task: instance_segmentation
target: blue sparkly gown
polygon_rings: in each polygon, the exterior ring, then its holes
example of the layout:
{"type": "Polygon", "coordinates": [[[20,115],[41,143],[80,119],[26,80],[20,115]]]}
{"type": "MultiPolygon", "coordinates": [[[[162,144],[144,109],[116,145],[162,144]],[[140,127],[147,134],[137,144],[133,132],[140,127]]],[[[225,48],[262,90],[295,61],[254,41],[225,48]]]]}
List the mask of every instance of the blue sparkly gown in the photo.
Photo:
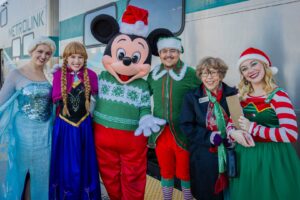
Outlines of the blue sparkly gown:
{"type": "Polygon", "coordinates": [[[14,69],[10,73],[0,92],[0,169],[1,173],[0,178],[0,199],[19,200],[23,192],[26,175],[28,172],[30,175],[30,192],[32,200],[48,200],[49,171],[51,146],[52,118],[52,108],[51,93],[52,87],[48,81],[44,81],[40,82],[32,81],[23,76],[18,69],[14,69]]]}

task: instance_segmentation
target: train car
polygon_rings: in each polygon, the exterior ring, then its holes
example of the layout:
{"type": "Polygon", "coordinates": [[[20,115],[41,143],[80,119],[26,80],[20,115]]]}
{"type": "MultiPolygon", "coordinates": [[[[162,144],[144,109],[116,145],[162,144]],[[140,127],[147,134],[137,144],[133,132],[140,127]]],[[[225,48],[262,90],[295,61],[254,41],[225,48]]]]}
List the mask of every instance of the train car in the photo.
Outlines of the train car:
{"type": "MultiPolygon", "coordinates": [[[[54,40],[58,45],[58,30],[59,26],[58,21],[58,0],[1,0],[0,3],[0,61],[1,65],[0,76],[0,86],[1,86],[9,70],[16,67],[21,66],[23,62],[29,59],[27,49],[29,44],[35,37],[42,36],[46,36],[54,40]]],[[[53,58],[49,66],[56,62],[53,58]]],[[[54,54],[57,58],[58,51],[54,54]]]]}
{"type": "MultiPolygon", "coordinates": [[[[280,86],[288,92],[296,111],[298,125],[300,125],[300,97],[296,91],[297,86],[300,82],[300,52],[299,43],[300,27],[298,23],[300,19],[300,0],[208,0],[204,1],[196,0],[88,0],[24,0],[20,1],[14,0],[1,0],[0,5],[0,29],[1,73],[1,82],[5,77],[5,72],[11,65],[18,64],[27,56],[25,50],[30,38],[43,34],[56,38],[58,42],[59,50],[58,55],[61,55],[63,49],[68,42],[76,40],[82,42],[86,47],[89,55],[88,66],[98,73],[103,69],[101,61],[105,46],[97,41],[92,35],[90,29],[91,21],[98,15],[104,13],[112,16],[119,20],[128,4],[139,6],[149,11],[149,32],[156,28],[168,28],[177,36],[181,38],[185,50],[182,59],[191,66],[196,66],[201,58],[208,56],[221,57],[229,66],[229,71],[224,81],[231,85],[236,85],[240,78],[236,65],[240,52],[249,47],[256,47],[265,51],[271,58],[273,65],[277,66],[279,70],[276,79],[280,86]]],[[[296,142],[295,147],[300,157],[300,143],[296,142]]],[[[157,57],[153,57],[153,66],[160,62],[157,57]]]]}

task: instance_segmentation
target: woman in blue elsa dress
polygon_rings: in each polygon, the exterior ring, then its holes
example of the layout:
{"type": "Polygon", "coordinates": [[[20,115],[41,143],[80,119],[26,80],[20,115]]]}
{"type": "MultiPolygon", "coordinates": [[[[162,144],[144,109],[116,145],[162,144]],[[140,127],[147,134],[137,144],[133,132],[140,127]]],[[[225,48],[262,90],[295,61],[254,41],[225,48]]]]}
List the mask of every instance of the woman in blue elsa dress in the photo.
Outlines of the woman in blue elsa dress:
{"type": "Polygon", "coordinates": [[[30,177],[30,193],[31,200],[47,200],[48,198],[50,157],[51,149],[52,115],[52,101],[51,96],[52,86],[47,80],[43,72],[44,68],[54,52],[56,48],[55,43],[50,39],[45,37],[41,37],[33,40],[29,47],[28,51],[31,58],[25,65],[19,68],[11,70],[6,79],[3,86],[0,91],[0,172],[0,199],[19,200],[21,198],[24,187],[27,173],[30,177]]]}

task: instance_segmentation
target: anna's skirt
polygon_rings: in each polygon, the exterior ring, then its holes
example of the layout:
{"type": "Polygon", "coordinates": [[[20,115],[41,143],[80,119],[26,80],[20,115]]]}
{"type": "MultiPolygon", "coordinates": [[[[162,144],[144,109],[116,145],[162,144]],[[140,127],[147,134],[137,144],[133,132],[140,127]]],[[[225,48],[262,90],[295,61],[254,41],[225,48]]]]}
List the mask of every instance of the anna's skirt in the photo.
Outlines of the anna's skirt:
{"type": "Polygon", "coordinates": [[[51,156],[50,179],[49,199],[62,200],[62,199],[79,200],[97,200],[101,199],[98,169],[96,158],[92,126],[92,121],[90,115],[77,127],[73,126],[58,117],[56,119],[53,131],[52,140],[52,152],[51,156]]]}

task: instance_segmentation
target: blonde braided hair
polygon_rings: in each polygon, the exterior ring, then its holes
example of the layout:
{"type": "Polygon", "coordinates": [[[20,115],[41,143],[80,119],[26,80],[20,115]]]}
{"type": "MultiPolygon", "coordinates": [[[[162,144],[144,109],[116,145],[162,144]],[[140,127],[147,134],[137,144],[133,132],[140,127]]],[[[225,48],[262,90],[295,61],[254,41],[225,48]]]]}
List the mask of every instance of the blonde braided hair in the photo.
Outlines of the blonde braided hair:
{"type": "Polygon", "coordinates": [[[90,82],[88,74],[88,71],[86,65],[86,61],[85,59],[84,65],[85,69],[84,67],[84,79],[85,95],[85,100],[86,98],[85,103],[86,111],[89,112],[90,108],[90,100],[89,102],[90,96],[90,91],[91,89],[90,82]]]}
{"type": "Polygon", "coordinates": [[[64,117],[66,115],[70,116],[69,111],[67,107],[67,81],[66,74],[68,62],[67,61],[69,56],[73,54],[79,54],[83,56],[84,58],[84,66],[83,64],[84,70],[84,77],[85,97],[85,107],[87,112],[89,112],[90,108],[90,100],[89,102],[90,97],[90,93],[91,89],[90,82],[88,74],[87,65],[87,60],[88,56],[85,48],[84,45],[79,42],[70,42],[65,48],[63,54],[63,62],[61,78],[61,88],[63,103],[63,113],[64,117]]]}

